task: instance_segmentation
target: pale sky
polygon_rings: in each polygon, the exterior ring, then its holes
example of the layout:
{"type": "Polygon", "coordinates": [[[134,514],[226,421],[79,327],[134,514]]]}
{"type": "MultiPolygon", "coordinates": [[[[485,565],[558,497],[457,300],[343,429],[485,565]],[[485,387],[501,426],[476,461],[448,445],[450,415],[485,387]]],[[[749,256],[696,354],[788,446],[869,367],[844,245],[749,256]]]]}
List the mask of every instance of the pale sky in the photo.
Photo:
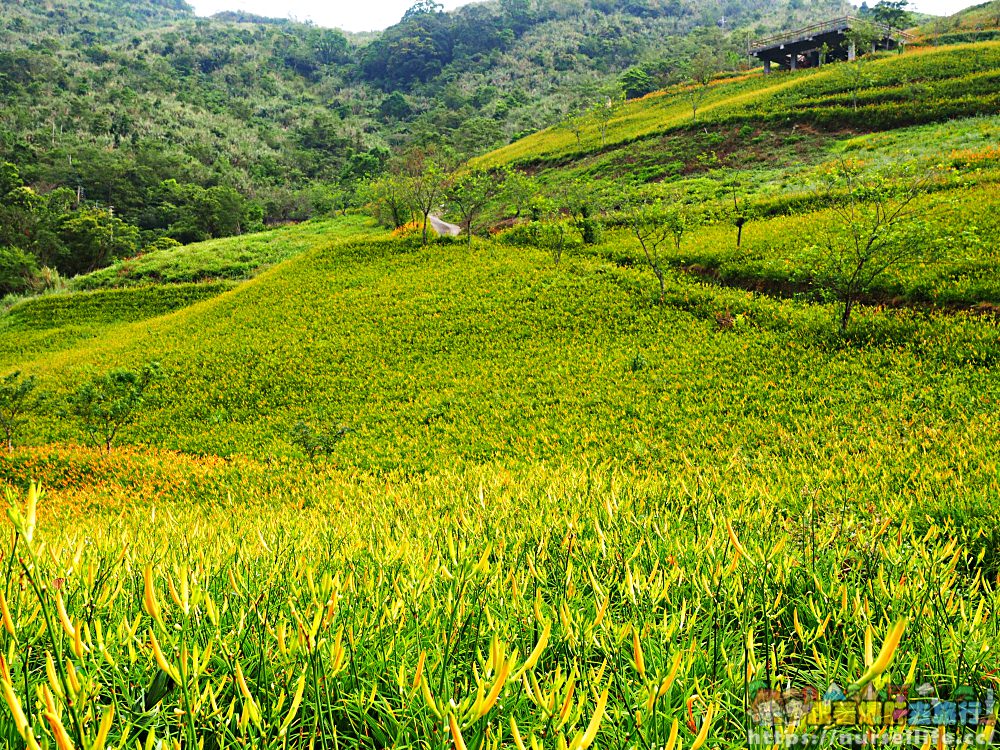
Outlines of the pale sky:
{"type": "MultiPolygon", "coordinates": [[[[209,15],[224,10],[242,10],[260,15],[281,18],[293,17],[301,21],[310,20],[320,26],[333,27],[355,32],[381,30],[398,22],[408,8],[414,4],[414,0],[187,0],[199,15],[209,15]]],[[[949,15],[971,5],[977,4],[980,0],[910,0],[910,9],[938,15],[949,15]]],[[[449,10],[469,3],[469,0],[438,0],[449,10]]],[[[877,0],[869,0],[869,5],[874,5],[877,0]]]]}
{"type": "MultiPolygon", "coordinates": [[[[415,4],[416,0],[281,0],[187,0],[199,15],[207,16],[223,10],[241,10],[259,15],[277,18],[293,17],[300,21],[312,20],[316,25],[358,32],[384,29],[398,22],[406,11],[415,4]]],[[[448,10],[468,4],[470,0],[437,0],[448,10]]]]}

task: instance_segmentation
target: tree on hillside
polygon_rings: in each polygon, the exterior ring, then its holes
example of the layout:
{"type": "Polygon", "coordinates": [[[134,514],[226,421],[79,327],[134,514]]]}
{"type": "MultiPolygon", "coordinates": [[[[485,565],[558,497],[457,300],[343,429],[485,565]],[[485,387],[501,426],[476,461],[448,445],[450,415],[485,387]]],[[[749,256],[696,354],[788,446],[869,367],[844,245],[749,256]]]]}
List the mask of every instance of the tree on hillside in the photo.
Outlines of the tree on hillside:
{"type": "Polygon", "coordinates": [[[582,143],[582,136],[586,126],[585,111],[578,105],[569,108],[564,115],[561,121],[560,125],[570,131],[575,137],[578,148],[582,143]]]}
{"type": "Polygon", "coordinates": [[[893,182],[883,175],[865,176],[853,166],[842,161],[829,177],[824,196],[833,206],[835,222],[826,233],[824,253],[817,270],[816,279],[820,287],[840,303],[839,325],[842,331],[847,329],[855,305],[875,287],[886,274],[933,255],[932,243],[923,242],[906,231],[916,222],[915,199],[926,190],[930,178],[905,179],[893,182]]]}
{"type": "Polygon", "coordinates": [[[292,444],[298,447],[304,452],[311,463],[315,463],[319,457],[332,455],[338,446],[352,430],[343,424],[335,427],[328,425],[322,425],[318,427],[300,420],[292,429],[290,437],[292,444]]]}
{"type": "Polygon", "coordinates": [[[500,6],[505,19],[511,26],[516,34],[524,30],[530,23],[532,16],[531,0],[500,0],[500,6]]]}
{"type": "Polygon", "coordinates": [[[626,99],[634,99],[639,98],[656,90],[656,83],[651,75],[643,67],[633,67],[628,70],[621,76],[619,80],[626,99]]]}
{"type": "Polygon", "coordinates": [[[39,270],[37,260],[34,255],[18,248],[0,246],[0,296],[11,294],[18,294],[31,290],[39,270]]]}
{"type": "Polygon", "coordinates": [[[138,412],[144,402],[148,388],[162,376],[159,364],[153,361],[137,371],[125,369],[118,369],[94,376],[78,388],[68,399],[69,413],[79,419],[85,432],[93,445],[109,453],[113,443],[122,428],[134,422],[138,412]]]}
{"type": "Polygon", "coordinates": [[[59,225],[59,235],[68,253],[59,267],[73,274],[89,272],[103,267],[116,258],[132,257],[139,250],[139,229],[116,218],[112,211],[94,208],[65,217],[59,225]]]}
{"type": "Polygon", "coordinates": [[[907,28],[910,24],[910,14],[906,9],[909,4],[908,0],[881,0],[870,10],[870,17],[875,21],[895,29],[902,29],[907,28]]]}
{"type": "Polygon", "coordinates": [[[660,219],[669,231],[673,239],[675,251],[680,251],[684,235],[695,228],[700,220],[696,212],[678,198],[672,198],[664,201],[660,215],[660,219]]]}
{"type": "Polygon", "coordinates": [[[0,379],[0,429],[3,433],[4,441],[9,452],[13,450],[17,436],[33,409],[37,407],[39,400],[35,394],[36,382],[34,376],[24,377],[18,370],[0,379]]]}
{"type": "Polygon", "coordinates": [[[684,232],[684,225],[680,220],[680,214],[676,212],[671,217],[666,206],[660,200],[651,205],[644,205],[635,199],[626,207],[625,220],[627,225],[639,242],[648,264],[659,284],[659,305],[665,304],[665,276],[664,259],[662,255],[662,246],[672,237],[678,247],[684,232]]]}
{"type": "Polygon", "coordinates": [[[882,35],[882,31],[873,24],[866,21],[855,25],[845,33],[843,44],[847,49],[850,58],[850,50],[854,49],[854,60],[839,69],[844,80],[845,87],[851,92],[853,109],[858,110],[858,97],[869,83],[869,78],[865,64],[862,57],[872,51],[873,46],[882,35]]]}
{"type": "Polygon", "coordinates": [[[573,224],[579,231],[584,245],[591,245],[596,244],[600,241],[601,229],[600,223],[597,217],[600,211],[602,196],[596,192],[593,184],[582,180],[575,180],[565,188],[557,200],[565,205],[573,219],[573,224]]]}
{"type": "Polygon", "coordinates": [[[871,52],[874,44],[881,38],[883,34],[882,30],[872,23],[863,20],[862,22],[855,24],[845,32],[842,44],[849,49],[853,46],[856,56],[858,57],[871,52]]]}
{"type": "Polygon", "coordinates": [[[692,120],[696,123],[698,109],[708,90],[708,86],[718,69],[718,64],[710,49],[705,48],[698,52],[693,58],[689,64],[690,89],[688,94],[692,107],[692,120]]]}
{"type": "Polygon", "coordinates": [[[558,266],[566,248],[570,243],[568,228],[558,202],[551,197],[540,193],[535,195],[530,205],[531,213],[531,220],[524,226],[531,243],[539,249],[547,251],[552,257],[554,264],[558,266]]]}
{"type": "Polygon", "coordinates": [[[157,202],[156,208],[148,213],[148,225],[164,229],[168,235],[183,243],[187,243],[257,231],[263,228],[263,208],[255,202],[248,201],[233,188],[223,185],[217,185],[207,189],[197,185],[179,183],[173,179],[162,181],[155,193],[157,202]]]}
{"type": "Polygon", "coordinates": [[[403,226],[413,219],[413,212],[410,202],[409,188],[405,177],[399,174],[387,174],[367,184],[362,193],[362,199],[378,222],[384,226],[389,226],[395,229],[403,226]]]}
{"type": "Polygon", "coordinates": [[[446,198],[451,205],[461,216],[466,232],[468,245],[471,249],[475,221],[496,197],[502,187],[502,183],[498,177],[484,170],[472,169],[452,179],[446,190],[446,198]]]}
{"type": "Polygon", "coordinates": [[[566,225],[556,217],[553,221],[542,223],[539,227],[537,235],[537,243],[540,248],[546,250],[551,254],[554,264],[558,266],[568,242],[566,225]]]}
{"type": "Polygon", "coordinates": [[[504,171],[503,182],[502,199],[510,211],[512,211],[515,219],[520,219],[538,196],[540,188],[537,179],[517,169],[508,168],[504,171]]]}
{"type": "Polygon", "coordinates": [[[591,106],[591,116],[595,123],[600,134],[602,149],[606,144],[606,137],[608,128],[610,123],[617,115],[623,100],[622,95],[620,91],[614,90],[603,95],[591,106]]]}
{"type": "Polygon", "coordinates": [[[15,189],[23,185],[17,166],[9,162],[0,162],[0,200],[10,192],[15,189]]]}
{"type": "Polygon", "coordinates": [[[406,161],[407,178],[405,182],[410,205],[422,216],[422,245],[426,247],[428,240],[428,227],[430,214],[437,208],[444,195],[449,183],[449,175],[427,152],[419,150],[411,153],[406,161]]]}
{"type": "Polygon", "coordinates": [[[422,15],[441,13],[444,9],[443,5],[433,0],[419,0],[405,12],[403,18],[404,21],[409,20],[422,15]]]}

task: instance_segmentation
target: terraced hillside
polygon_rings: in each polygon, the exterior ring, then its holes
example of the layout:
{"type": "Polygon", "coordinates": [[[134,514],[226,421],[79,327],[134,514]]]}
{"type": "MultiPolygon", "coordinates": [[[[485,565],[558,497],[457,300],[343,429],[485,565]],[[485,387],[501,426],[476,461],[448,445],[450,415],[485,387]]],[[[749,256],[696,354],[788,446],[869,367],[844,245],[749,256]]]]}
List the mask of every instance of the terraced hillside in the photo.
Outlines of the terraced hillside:
{"type": "Polygon", "coordinates": [[[759,74],[719,80],[702,86],[678,87],[626,104],[607,125],[604,134],[598,121],[582,121],[578,136],[568,125],[547,129],[472,161],[481,165],[519,164],[540,166],[576,160],[599,152],[621,149],[635,142],[675,132],[685,133],[707,128],[717,131],[725,127],[776,128],[792,124],[830,132],[845,129],[872,131],[973,116],[997,114],[1000,105],[998,81],[1000,66],[1000,42],[921,49],[900,55],[892,52],[876,60],[863,60],[854,65],[834,64],[811,70],[765,76],[759,74]]]}

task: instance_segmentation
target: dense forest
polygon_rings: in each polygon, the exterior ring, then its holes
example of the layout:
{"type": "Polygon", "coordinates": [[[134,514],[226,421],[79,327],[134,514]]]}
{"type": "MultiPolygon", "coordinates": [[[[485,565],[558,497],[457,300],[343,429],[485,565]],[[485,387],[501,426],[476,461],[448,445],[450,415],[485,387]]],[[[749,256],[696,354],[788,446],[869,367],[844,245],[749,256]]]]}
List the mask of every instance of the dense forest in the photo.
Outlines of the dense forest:
{"type": "Polygon", "coordinates": [[[383,172],[394,154],[412,146],[433,146],[457,160],[484,152],[571,115],[615,90],[634,96],[689,77],[692,61],[709,59],[717,70],[741,65],[747,38],[845,10],[839,0],[494,0],[445,13],[431,0],[418,1],[398,24],[377,35],[356,36],[312,25],[234,13],[198,19],[183,0],[11,0],[0,6],[0,164],[0,294],[46,283],[42,268],[65,275],[87,271],[156,244],[198,241],[334,212],[353,202],[359,185],[383,172]]]}

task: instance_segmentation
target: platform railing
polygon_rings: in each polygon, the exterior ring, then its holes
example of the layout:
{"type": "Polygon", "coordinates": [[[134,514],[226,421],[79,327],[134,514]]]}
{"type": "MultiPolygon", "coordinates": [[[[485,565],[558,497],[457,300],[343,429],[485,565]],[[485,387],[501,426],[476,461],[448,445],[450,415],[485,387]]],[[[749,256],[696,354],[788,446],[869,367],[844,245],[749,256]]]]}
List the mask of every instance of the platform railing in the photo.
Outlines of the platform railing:
{"type": "Polygon", "coordinates": [[[882,31],[888,36],[894,36],[908,40],[912,36],[889,25],[871,21],[848,15],[777,35],[752,42],[748,50],[752,53],[764,49],[805,39],[823,34],[847,29],[854,25],[861,23],[869,23],[882,31]]]}

